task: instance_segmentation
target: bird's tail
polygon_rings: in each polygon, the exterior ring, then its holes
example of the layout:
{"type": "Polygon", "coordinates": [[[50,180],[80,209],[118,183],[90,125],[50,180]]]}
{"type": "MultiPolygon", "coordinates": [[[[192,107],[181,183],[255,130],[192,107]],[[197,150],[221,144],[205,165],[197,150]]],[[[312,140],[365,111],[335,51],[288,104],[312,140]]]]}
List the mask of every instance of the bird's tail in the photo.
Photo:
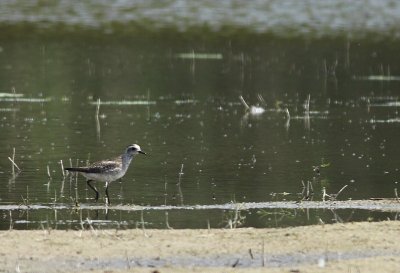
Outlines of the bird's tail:
{"type": "Polygon", "coordinates": [[[66,168],[64,169],[70,172],[82,172],[86,173],[87,172],[87,168],[83,167],[73,167],[69,168],[66,168]]]}

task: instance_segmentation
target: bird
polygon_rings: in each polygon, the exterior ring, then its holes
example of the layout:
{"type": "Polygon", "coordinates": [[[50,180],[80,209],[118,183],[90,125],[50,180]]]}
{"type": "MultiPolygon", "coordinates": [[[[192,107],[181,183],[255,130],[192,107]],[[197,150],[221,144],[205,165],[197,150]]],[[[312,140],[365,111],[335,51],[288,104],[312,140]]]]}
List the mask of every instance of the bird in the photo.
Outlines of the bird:
{"type": "Polygon", "coordinates": [[[135,144],[132,144],[127,146],[122,154],[114,158],[95,162],[85,167],[75,167],[65,168],[66,171],[73,172],[77,172],[83,175],[87,180],[87,184],[95,193],[95,202],[97,202],[99,198],[99,193],[96,187],[91,184],[92,181],[96,181],[105,182],[106,187],[105,191],[106,197],[106,202],[109,206],[111,204],[108,192],[108,188],[110,183],[114,181],[123,177],[128,169],[131,162],[135,155],[140,154],[146,155],[146,153],[142,151],[139,145],[135,144]]]}

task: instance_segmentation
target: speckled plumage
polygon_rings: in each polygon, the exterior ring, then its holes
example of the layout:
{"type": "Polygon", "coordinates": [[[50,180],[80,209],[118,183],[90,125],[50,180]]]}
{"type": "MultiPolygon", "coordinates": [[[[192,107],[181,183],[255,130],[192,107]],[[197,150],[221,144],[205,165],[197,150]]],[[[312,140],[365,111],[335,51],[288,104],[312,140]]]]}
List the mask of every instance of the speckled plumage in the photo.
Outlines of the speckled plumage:
{"type": "Polygon", "coordinates": [[[87,184],[95,191],[96,195],[96,201],[98,200],[99,194],[96,188],[90,182],[94,180],[104,182],[106,183],[106,191],[107,201],[110,205],[110,200],[108,194],[108,185],[112,182],[124,176],[134,156],[139,153],[146,154],[141,150],[140,146],[136,144],[128,145],[123,154],[113,159],[109,159],[95,162],[85,167],[77,167],[65,168],[65,170],[72,172],[78,172],[82,174],[87,180],[87,184]]]}

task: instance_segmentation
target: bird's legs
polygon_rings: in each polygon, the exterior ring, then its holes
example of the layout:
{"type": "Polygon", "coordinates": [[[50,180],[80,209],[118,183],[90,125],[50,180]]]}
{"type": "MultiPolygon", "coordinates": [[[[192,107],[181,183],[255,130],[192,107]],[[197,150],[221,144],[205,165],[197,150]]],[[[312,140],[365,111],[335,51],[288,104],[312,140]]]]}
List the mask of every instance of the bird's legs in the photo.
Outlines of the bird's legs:
{"type": "Polygon", "coordinates": [[[107,200],[106,200],[108,205],[112,204],[110,202],[110,200],[108,192],[108,188],[109,184],[110,183],[106,182],[106,187],[105,191],[107,200]]]}
{"type": "Polygon", "coordinates": [[[90,188],[94,190],[96,194],[95,201],[96,202],[98,201],[99,197],[99,193],[96,188],[95,186],[91,185],[91,184],[90,182],[94,180],[87,180],[87,184],[90,188]]]}

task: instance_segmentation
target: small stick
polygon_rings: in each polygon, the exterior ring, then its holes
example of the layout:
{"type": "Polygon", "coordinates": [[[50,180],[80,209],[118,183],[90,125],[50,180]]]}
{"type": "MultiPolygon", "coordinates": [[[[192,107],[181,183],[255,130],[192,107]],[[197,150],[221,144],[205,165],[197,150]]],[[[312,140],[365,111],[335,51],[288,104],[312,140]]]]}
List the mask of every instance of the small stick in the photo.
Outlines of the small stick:
{"type": "Polygon", "coordinates": [[[62,171],[63,177],[65,177],[65,173],[64,169],[63,162],[64,161],[60,160],[60,163],[62,171]]]}
{"type": "Polygon", "coordinates": [[[326,196],[330,198],[331,196],[326,193],[326,189],[324,186],[322,190],[322,196],[323,194],[322,198],[323,202],[325,202],[325,198],[326,196]]]}
{"type": "Polygon", "coordinates": [[[13,163],[12,166],[12,172],[15,173],[14,169],[14,165],[18,170],[18,171],[22,171],[20,169],[14,161],[14,160],[9,157],[7,158],[13,163]]]}
{"type": "Polygon", "coordinates": [[[164,195],[165,199],[164,197],[164,204],[166,207],[167,203],[167,195],[168,197],[167,190],[167,180],[165,175],[164,177],[164,191],[165,189],[164,195]]]}
{"type": "Polygon", "coordinates": [[[254,259],[253,252],[252,254],[252,250],[253,249],[249,248],[249,254],[252,260],[254,259]]]}
{"type": "Polygon", "coordinates": [[[239,98],[242,103],[246,109],[250,109],[249,105],[248,105],[242,96],[240,94],[239,98]]]}
{"type": "Polygon", "coordinates": [[[92,233],[96,234],[94,235],[97,236],[97,232],[94,228],[92,224],[92,220],[91,220],[88,218],[86,218],[86,222],[87,222],[90,228],[91,232],[92,230],[92,233]]]}
{"type": "Polygon", "coordinates": [[[306,101],[305,108],[307,115],[309,113],[310,105],[310,95],[309,93],[306,101]]]}
{"type": "Polygon", "coordinates": [[[261,104],[265,105],[266,106],[267,105],[264,99],[261,94],[257,94],[257,97],[261,104]]]}
{"type": "Polygon", "coordinates": [[[13,228],[13,223],[12,214],[11,210],[9,210],[10,222],[9,230],[12,230],[13,228]]]}
{"type": "Polygon", "coordinates": [[[99,117],[100,103],[101,105],[100,97],[97,101],[96,112],[95,118],[96,122],[96,131],[98,140],[100,140],[100,126],[99,117]]]}
{"type": "MultiPolygon", "coordinates": [[[[12,160],[15,161],[15,147],[13,147],[13,153],[12,160]]],[[[14,174],[14,164],[12,168],[13,169],[12,171],[14,174]]],[[[14,90],[15,92],[15,89],[14,90]]]]}
{"type": "Polygon", "coordinates": [[[311,193],[314,193],[313,186],[312,187],[312,183],[313,182],[309,181],[308,182],[310,186],[311,193]]]}
{"type": "Polygon", "coordinates": [[[341,189],[340,189],[336,195],[336,197],[335,197],[336,199],[339,195],[348,185],[343,186],[341,189]]]}
{"type": "Polygon", "coordinates": [[[394,190],[394,193],[397,201],[399,202],[400,201],[398,196],[397,189],[396,187],[394,190]]]}
{"type": "Polygon", "coordinates": [[[101,101],[99,97],[97,101],[96,112],[96,116],[98,119],[100,107],[101,101]]]}
{"type": "Polygon", "coordinates": [[[181,205],[183,205],[183,195],[181,187],[181,178],[184,173],[183,174],[183,169],[184,165],[182,162],[181,167],[181,169],[179,173],[177,186],[178,186],[179,195],[180,197],[181,205]]]}
{"type": "Polygon", "coordinates": [[[47,165],[47,174],[49,179],[51,179],[51,177],[49,165],[47,165]]]}
{"type": "Polygon", "coordinates": [[[285,108],[284,112],[286,113],[286,116],[289,121],[290,119],[290,113],[288,108],[285,108]]]}
{"type": "Polygon", "coordinates": [[[184,174],[183,171],[184,164],[182,162],[180,171],[178,175],[178,181],[177,185],[180,185],[181,183],[181,176],[184,174]]]}
{"type": "Polygon", "coordinates": [[[173,229],[169,224],[168,212],[166,210],[165,214],[166,220],[166,227],[169,229],[173,229]]]}

